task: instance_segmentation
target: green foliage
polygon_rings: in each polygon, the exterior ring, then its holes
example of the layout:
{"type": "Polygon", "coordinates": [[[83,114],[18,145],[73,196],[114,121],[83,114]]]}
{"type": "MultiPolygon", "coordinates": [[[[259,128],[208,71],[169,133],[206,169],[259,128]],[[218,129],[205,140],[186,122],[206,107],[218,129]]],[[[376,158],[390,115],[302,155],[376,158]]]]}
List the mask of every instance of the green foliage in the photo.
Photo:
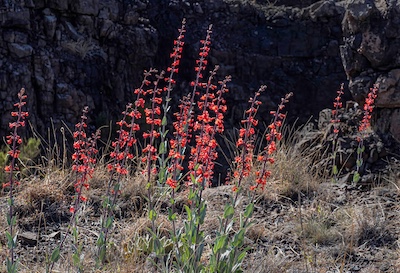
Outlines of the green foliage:
{"type": "MultiPolygon", "coordinates": [[[[19,158],[19,162],[21,166],[19,167],[22,175],[29,175],[29,168],[34,162],[34,161],[41,152],[40,147],[41,143],[40,139],[36,138],[30,138],[25,141],[24,140],[22,144],[19,148],[21,152],[19,158]]],[[[2,182],[7,179],[4,172],[4,168],[8,163],[10,159],[8,152],[10,149],[10,147],[2,147],[0,150],[0,181],[2,182]]]]}

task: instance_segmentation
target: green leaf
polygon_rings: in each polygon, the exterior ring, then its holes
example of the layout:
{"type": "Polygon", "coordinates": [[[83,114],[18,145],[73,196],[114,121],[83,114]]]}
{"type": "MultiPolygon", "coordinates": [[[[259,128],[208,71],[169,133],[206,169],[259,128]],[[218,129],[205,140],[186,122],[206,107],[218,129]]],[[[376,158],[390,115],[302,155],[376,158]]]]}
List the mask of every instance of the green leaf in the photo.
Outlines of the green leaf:
{"type": "Polygon", "coordinates": [[[6,260],[7,273],[16,273],[17,271],[17,264],[16,262],[12,263],[10,259],[8,257],[6,260]]]}
{"type": "Polygon", "coordinates": [[[159,146],[159,151],[158,151],[160,155],[163,154],[165,154],[166,153],[165,142],[161,142],[159,146]]]}
{"type": "Polygon", "coordinates": [[[233,217],[234,213],[234,209],[232,205],[226,205],[224,211],[223,218],[226,219],[231,219],[233,217]]]}
{"type": "Polygon", "coordinates": [[[167,124],[167,119],[165,115],[162,120],[162,121],[161,125],[164,126],[168,125],[167,124]]]}
{"type": "Polygon", "coordinates": [[[358,167],[362,166],[363,162],[363,160],[362,159],[358,159],[356,162],[356,164],[358,167]]]}
{"type": "Polygon", "coordinates": [[[167,135],[169,131],[170,130],[166,130],[166,131],[162,133],[162,137],[165,138],[166,138],[167,135]]]}
{"type": "Polygon", "coordinates": [[[155,221],[157,217],[157,214],[155,210],[153,209],[149,211],[149,218],[151,221],[155,221]]]}
{"type": "Polygon", "coordinates": [[[241,247],[243,245],[244,239],[244,231],[246,230],[242,229],[234,236],[232,244],[233,247],[241,247]]]}
{"type": "Polygon", "coordinates": [[[190,200],[194,200],[194,199],[196,195],[195,191],[191,190],[193,189],[191,187],[189,191],[188,198],[190,200]]]}
{"type": "Polygon", "coordinates": [[[360,174],[357,172],[355,172],[353,176],[353,183],[358,183],[360,179],[360,174]]]}
{"type": "Polygon", "coordinates": [[[254,209],[254,203],[249,203],[246,207],[244,214],[244,217],[249,218],[252,216],[254,209]]]}
{"type": "Polygon", "coordinates": [[[77,239],[78,235],[77,227],[76,229],[75,226],[72,230],[73,237],[76,239],[77,239]]]}
{"type": "Polygon", "coordinates": [[[206,204],[203,202],[201,202],[200,212],[199,219],[199,223],[202,224],[204,223],[204,220],[206,216],[206,204]]]}
{"type": "Polygon", "coordinates": [[[17,225],[16,224],[17,219],[16,216],[13,216],[11,219],[11,225],[13,226],[17,225]]]}
{"type": "Polygon", "coordinates": [[[186,205],[184,205],[184,208],[187,214],[187,218],[189,219],[187,219],[189,222],[192,221],[192,213],[190,208],[186,205]]]}
{"type": "Polygon", "coordinates": [[[158,171],[159,181],[160,183],[164,183],[165,181],[165,168],[160,168],[159,173],[158,171]]]}
{"type": "Polygon", "coordinates": [[[72,256],[74,266],[79,267],[80,263],[80,260],[79,253],[77,253],[75,252],[72,256]]]}
{"type": "Polygon", "coordinates": [[[105,225],[105,228],[109,229],[110,228],[111,228],[113,221],[113,217],[108,217],[105,225]]]}
{"type": "Polygon", "coordinates": [[[97,240],[97,246],[101,246],[104,245],[104,234],[105,233],[101,232],[97,240]]]}
{"type": "Polygon", "coordinates": [[[105,197],[102,203],[102,207],[104,208],[108,208],[110,205],[110,201],[109,197],[105,197]]]}
{"type": "Polygon", "coordinates": [[[50,261],[53,263],[57,262],[59,260],[60,256],[60,248],[58,247],[56,247],[53,251],[51,255],[50,261]]]}
{"type": "Polygon", "coordinates": [[[168,220],[171,221],[175,221],[177,217],[177,214],[172,212],[172,209],[168,209],[168,220]]]}
{"type": "Polygon", "coordinates": [[[226,246],[227,239],[227,235],[224,235],[218,238],[217,239],[214,245],[213,249],[213,253],[218,253],[220,250],[225,248],[226,246]]]}
{"type": "Polygon", "coordinates": [[[7,245],[9,249],[13,248],[15,245],[14,246],[14,241],[12,235],[7,231],[6,230],[7,245]]]}
{"type": "Polygon", "coordinates": [[[338,174],[338,169],[336,165],[333,165],[333,174],[336,175],[338,174]]]}
{"type": "Polygon", "coordinates": [[[242,251],[238,256],[237,260],[240,264],[241,263],[247,254],[247,251],[242,251]]]}
{"type": "Polygon", "coordinates": [[[190,179],[192,183],[196,183],[196,179],[194,175],[191,173],[190,175],[190,179]]]}

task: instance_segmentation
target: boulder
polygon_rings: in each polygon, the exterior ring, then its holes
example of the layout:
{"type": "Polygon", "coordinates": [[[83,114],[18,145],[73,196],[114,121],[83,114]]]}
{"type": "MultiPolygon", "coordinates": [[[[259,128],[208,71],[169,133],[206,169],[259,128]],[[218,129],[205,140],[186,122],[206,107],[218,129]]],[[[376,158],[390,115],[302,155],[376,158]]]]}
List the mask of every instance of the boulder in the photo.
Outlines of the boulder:
{"type": "Polygon", "coordinates": [[[9,45],[9,49],[12,56],[14,56],[18,58],[22,58],[30,56],[33,54],[33,50],[32,46],[25,44],[23,45],[15,43],[10,43],[9,45]]]}

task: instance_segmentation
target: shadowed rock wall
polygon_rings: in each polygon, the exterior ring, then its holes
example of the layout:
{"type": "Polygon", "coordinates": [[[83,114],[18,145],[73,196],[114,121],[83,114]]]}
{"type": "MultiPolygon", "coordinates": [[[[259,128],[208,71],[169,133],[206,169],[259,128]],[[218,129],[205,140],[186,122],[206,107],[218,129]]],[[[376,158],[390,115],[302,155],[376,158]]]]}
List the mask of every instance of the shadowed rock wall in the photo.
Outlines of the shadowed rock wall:
{"type": "Polygon", "coordinates": [[[79,118],[84,104],[91,108],[91,124],[97,126],[108,124],[109,118],[116,116],[130,99],[133,88],[140,81],[143,69],[150,67],[157,50],[157,46],[159,41],[157,31],[143,15],[148,6],[140,1],[88,0],[77,1],[57,0],[37,0],[15,5],[11,8],[0,10],[0,92],[1,136],[5,135],[7,126],[10,119],[9,114],[12,109],[18,91],[22,86],[27,90],[29,111],[31,115],[30,120],[41,134],[45,134],[52,121],[57,129],[65,122],[68,127],[72,128],[79,118]]]}
{"type": "MultiPolygon", "coordinates": [[[[261,98],[265,106],[260,110],[265,122],[269,122],[269,111],[276,106],[282,96],[288,92],[295,92],[288,109],[291,117],[299,117],[305,122],[311,115],[318,116],[319,110],[331,106],[335,91],[346,78],[340,59],[339,46],[342,42],[341,24],[344,7],[334,1],[323,1],[308,5],[303,1],[294,1],[287,6],[282,6],[284,1],[272,1],[276,5],[251,3],[251,1],[227,1],[212,0],[198,1],[150,0],[149,18],[151,23],[159,32],[160,40],[169,42],[159,46],[159,53],[167,51],[173,36],[171,26],[178,26],[184,15],[187,20],[187,39],[185,68],[180,75],[184,78],[192,80],[194,60],[197,56],[198,40],[203,38],[209,24],[213,24],[212,47],[210,55],[211,65],[220,64],[219,75],[233,75],[227,102],[231,105],[228,117],[232,124],[237,124],[247,106],[248,97],[253,94],[261,84],[266,84],[268,88],[261,98]],[[298,8],[302,2],[306,8],[298,8]]],[[[168,62],[159,58],[163,54],[157,54],[156,62],[165,67],[168,62]]]]}
{"type": "MultiPolygon", "coordinates": [[[[304,121],[311,115],[317,116],[320,110],[331,106],[337,87],[348,78],[352,81],[351,89],[356,99],[361,100],[354,90],[356,78],[364,75],[366,66],[372,71],[387,71],[386,79],[396,79],[397,75],[394,46],[384,47],[386,53],[370,52],[368,48],[377,35],[386,46],[396,41],[397,29],[395,23],[386,26],[381,20],[380,27],[372,26],[369,32],[365,31],[365,18],[397,18],[398,8],[395,1],[385,9],[374,3],[371,10],[350,16],[352,7],[369,7],[368,1],[284,1],[204,0],[38,0],[12,1],[14,5],[0,7],[0,136],[5,136],[10,118],[9,113],[19,88],[25,87],[29,96],[28,108],[31,114],[31,121],[42,135],[53,122],[57,128],[64,123],[71,128],[78,119],[84,105],[90,106],[90,121],[93,126],[107,125],[110,119],[116,120],[126,103],[131,99],[132,90],[140,83],[143,69],[151,67],[162,69],[169,64],[168,56],[182,18],[187,17],[187,30],[186,45],[177,89],[173,97],[177,99],[188,90],[188,84],[193,78],[193,70],[199,44],[209,24],[213,24],[212,46],[210,64],[220,64],[219,76],[232,75],[233,80],[227,100],[231,107],[226,119],[233,125],[238,124],[248,99],[261,84],[267,84],[268,88],[261,98],[266,106],[261,113],[265,121],[269,121],[268,111],[274,108],[286,92],[296,93],[288,108],[291,117],[299,117],[304,121]],[[387,27],[384,38],[376,34],[380,28],[387,27]],[[365,45],[363,53],[359,54],[361,39],[365,45]],[[361,25],[354,30],[348,30],[348,26],[361,25]],[[343,43],[342,22],[345,39],[343,43]]],[[[386,107],[381,98],[379,106],[392,113],[397,106],[386,107]]],[[[382,131],[395,132],[392,125],[382,125],[382,131]]],[[[377,80],[380,74],[374,74],[377,80]]]]}

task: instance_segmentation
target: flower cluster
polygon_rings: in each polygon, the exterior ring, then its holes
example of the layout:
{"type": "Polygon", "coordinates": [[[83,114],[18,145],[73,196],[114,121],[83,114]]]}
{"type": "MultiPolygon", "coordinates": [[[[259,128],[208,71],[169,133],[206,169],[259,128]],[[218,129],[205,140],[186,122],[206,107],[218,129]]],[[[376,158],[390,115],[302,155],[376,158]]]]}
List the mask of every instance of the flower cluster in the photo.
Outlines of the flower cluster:
{"type": "Polygon", "coordinates": [[[225,78],[224,80],[219,82],[221,88],[214,93],[214,92],[218,87],[212,83],[212,82],[219,67],[216,67],[211,73],[206,83],[199,83],[199,86],[203,87],[205,91],[203,95],[201,95],[197,103],[197,106],[200,112],[193,125],[193,131],[196,132],[195,137],[195,145],[191,150],[191,154],[188,167],[191,175],[189,177],[189,183],[193,182],[191,177],[195,177],[195,182],[200,183],[202,188],[211,184],[211,181],[213,176],[214,162],[217,158],[218,154],[216,150],[217,146],[217,142],[215,138],[216,133],[222,133],[224,130],[223,117],[227,109],[222,95],[228,91],[226,83],[230,81],[230,77],[225,78]]]}
{"type": "MultiPolygon", "coordinates": [[[[172,90],[172,84],[174,84],[177,82],[173,79],[173,75],[179,71],[180,60],[182,56],[182,52],[184,44],[184,34],[186,31],[185,29],[186,21],[187,20],[183,19],[181,28],[179,29],[179,33],[178,38],[174,40],[174,44],[173,51],[170,55],[172,62],[171,66],[167,68],[167,72],[171,73],[170,74],[169,77],[164,78],[167,83],[168,81],[168,85],[166,88],[168,93],[172,90]]],[[[168,95],[166,96],[169,97],[168,95]]]]}
{"type": "MultiPolygon", "coordinates": [[[[145,122],[149,128],[147,131],[143,132],[143,138],[147,141],[147,145],[142,149],[143,155],[142,161],[147,163],[146,171],[145,169],[144,173],[147,172],[148,179],[150,179],[150,174],[157,174],[157,168],[153,166],[158,157],[157,154],[157,149],[155,145],[156,139],[160,137],[160,133],[156,130],[162,125],[162,121],[160,117],[161,113],[161,105],[163,100],[161,96],[163,89],[159,87],[161,79],[164,79],[164,71],[161,71],[161,73],[157,74],[158,70],[152,69],[145,73],[145,77],[148,76],[155,75],[155,79],[156,78],[153,82],[153,87],[146,90],[142,89],[140,91],[144,97],[146,96],[150,98],[151,106],[149,107],[145,107],[144,103],[140,103],[143,109],[145,114],[145,122]]],[[[152,82],[146,81],[146,85],[148,85],[152,82]]]]}
{"type": "Polygon", "coordinates": [[[358,183],[361,178],[361,174],[360,173],[362,169],[363,163],[363,154],[365,150],[364,141],[365,133],[370,126],[370,121],[372,116],[372,112],[374,108],[374,103],[377,96],[377,92],[379,87],[378,84],[374,84],[373,88],[371,88],[365,100],[364,107],[363,106],[364,111],[362,120],[358,129],[360,134],[357,138],[358,144],[357,153],[356,168],[355,172],[353,176],[353,183],[358,183]]]}
{"type": "Polygon", "coordinates": [[[196,65],[195,69],[196,73],[196,77],[195,81],[192,81],[190,85],[194,87],[193,93],[192,100],[193,103],[195,93],[196,94],[198,94],[196,91],[197,86],[203,86],[204,88],[204,83],[202,84],[199,80],[203,78],[203,74],[202,72],[206,69],[208,62],[207,58],[209,54],[211,41],[212,26],[211,24],[207,30],[206,38],[205,39],[200,41],[201,45],[202,45],[200,49],[199,56],[199,57],[196,61],[196,65]]]}
{"type": "Polygon", "coordinates": [[[235,160],[236,167],[233,175],[237,182],[234,186],[233,189],[235,192],[240,186],[243,178],[248,177],[250,173],[252,166],[254,146],[255,136],[255,128],[258,124],[258,120],[256,119],[256,115],[261,104],[258,98],[262,92],[266,89],[266,86],[261,86],[257,92],[255,93],[254,97],[249,99],[250,107],[245,113],[247,117],[240,122],[244,125],[239,131],[239,137],[236,143],[236,146],[240,151],[239,155],[235,157],[234,162],[235,160]]]}
{"type": "Polygon", "coordinates": [[[373,88],[371,88],[365,100],[365,103],[363,108],[364,110],[364,114],[361,123],[359,127],[359,131],[360,133],[364,131],[370,127],[370,121],[372,116],[372,112],[374,108],[374,102],[377,96],[377,92],[379,87],[378,84],[374,84],[373,88]]]}
{"type": "Polygon", "coordinates": [[[191,137],[191,132],[193,125],[193,119],[189,118],[191,105],[189,97],[185,96],[181,101],[179,108],[179,112],[173,114],[177,120],[173,122],[174,132],[173,131],[174,138],[169,140],[170,148],[169,152],[170,162],[169,166],[167,170],[169,175],[165,183],[173,189],[176,189],[178,185],[178,181],[180,174],[183,169],[182,163],[185,157],[185,150],[189,140],[191,137]]]}
{"type": "Polygon", "coordinates": [[[76,130],[73,134],[74,140],[73,149],[74,147],[74,153],[72,154],[72,158],[73,162],[72,169],[77,174],[74,186],[76,194],[76,198],[75,205],[70,207],[70,212],[74,213],[80,201],[85,202],[87,201],[87,197],[82,193],[83,189],[89,190],[89,185],[88,180],[91,178],[94,171],[94,166],[96,163],[96,159],[95,157],[98,152],[96,143],[100,136],[100,132],[99,130],[89,138],[87,137],[86,130],[87,124],[86,124],[88,109],[87,105],[82,112],[81,121],[75,125],[76,130]]]}
{"type": "Polygon", "coordinates": [[[25,94],[25,90],[23,87],[18,94],[19,101],[13,105],[18,108],[18,111],[11,112],[11,116],[18,119],[14,122],[9,123],[9,128],[13,130],[10,135],[6,136],[6,143],[11,146],[11,150],[8,153],[11,158],[10,164],[4,167],[4,171],[9,174],[9,180],[7,183],[3,183],[2,188],[10,187],[12,191],[13,184],[18,185],[18,181],[13,181],[13,172],[17,170],[16,161],[19,157],[20,153],[18,146],[22,144],[22,140],[18,133],[18,127],[25,127],[25,120],[29,115],[29,113],[22,111],[22,107],[27,104],[24,100],[28,97],[25,94]]]}
{"type": "Polygon", "coordinates": [[[343,82],[339,90],[337,90],[337,96],[336,96],[333,104],[334,108],[332,111],[332,116],[331,123],[333,123],[333,127],[334,137],[336,138],[339,132],[339,126],[340,120],[338,116],[339,114],[339,108],[340,110],[343,106],[341,100],[341,96],[345,93],[343,92],[344,86],[343,82]]]}
{"type": "Polygon", "coordinates": [[[338,145],[337,140],[339,132],[339,123],[340,125],[339,111],[343,106],[341,99],[341,96],[345,93],[343,92],[344,86],[344,84],[342,83],[339,90],[337,90],[337,95],[334,100],[333,104],[334,108],[332,111],[332,117],[331,122],[333,125],[333,131],[332,152],[332,164],[333,162],[332,171],[334,181],[337,181],[339,171],[336,164],[336,157],[338,145]]]}
{"type": "Polygon", "coordinates": [[[256,185],[252,185],[249,189],[254,190],[259,187],[263,190],[265,187],[267,180],[271,175],[271,171],[267,170],[267,163],[273,164],[275,161],[272,156],[276,150],[276,141],[281,140],[282,136],[281,132],[279,130],[286,115],[281,113],[289,99],[294,93],[288,93],[285,97],[281,99],[281,102],[278,107],[277,111],[271,111],[270,114],[274,117],[272,123],[268,127],[268,132],[266,136],[267,145],[264,152],[258,156],[258,161],[262,162],[262,166],[261,170],[256,172],[256,185]]]}
{"type": "Polygon", "coordinates": [[[140,129],[138,122],[142,115],[138,108],[145,108],[145,101],[142,97],[143,93],[144,95],[143,87],[150,84],[149,78],[152,73],[145,71],[143,80],[139,88],[135,89],[134,93],[136,96],[135,104],[129,103],[126,106],[125,111],[122,112],[123,116],[121,120],[116,123],[119,127],[118,131],[118,138],[112,142],[113,152],[110,153],[110,157],[114,160],[106,166],[110,173],[117,173],[121,175],[125,175],[129,173],[126,167],[126,159],[133,159],[134,157],[131,150],[132,146],[137,143],[136,134],[140,129]]]}

